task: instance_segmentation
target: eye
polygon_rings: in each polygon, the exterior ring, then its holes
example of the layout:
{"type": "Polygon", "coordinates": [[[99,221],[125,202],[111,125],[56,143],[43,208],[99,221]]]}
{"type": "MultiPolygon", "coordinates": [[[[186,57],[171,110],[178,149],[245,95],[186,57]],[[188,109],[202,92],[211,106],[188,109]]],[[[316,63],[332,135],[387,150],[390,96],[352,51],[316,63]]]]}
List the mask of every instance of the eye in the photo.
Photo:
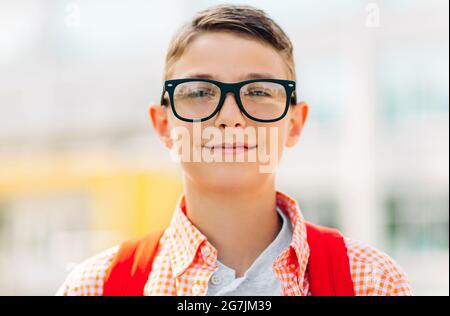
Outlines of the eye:
{"type": "Polygon", "coordinates": [[[200,89],[196,90],[192,90],[187,93],[187,97],[194,98],[214,97],[214,91],[207,89],[200,89]]]}
{"type": "Polygon", "coordinates": [[[263,97],[271,96],[271,92],[266,89],[249,89],[245,94],[246,96],[250,96],[263,97]]]}

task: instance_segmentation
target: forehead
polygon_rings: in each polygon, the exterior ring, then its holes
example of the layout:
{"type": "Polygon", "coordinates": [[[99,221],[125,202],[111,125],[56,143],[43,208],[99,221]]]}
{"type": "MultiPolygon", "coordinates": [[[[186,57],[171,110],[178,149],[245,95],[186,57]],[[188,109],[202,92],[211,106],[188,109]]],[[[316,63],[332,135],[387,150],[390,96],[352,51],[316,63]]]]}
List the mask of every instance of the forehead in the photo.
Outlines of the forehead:
{"type": "Polygon", "coordinates": [[[170,74],[170,78],[202,77],[228,82],[232,82],[262,77],[269,78],[288,79],[288,68],[282,56],[272,47],[257,40],[241,36],[238,34],[227,32],[206,32],[195,37],[193,41],[189,43],[181,56],[174,63],[171,68],[170,74]]]}

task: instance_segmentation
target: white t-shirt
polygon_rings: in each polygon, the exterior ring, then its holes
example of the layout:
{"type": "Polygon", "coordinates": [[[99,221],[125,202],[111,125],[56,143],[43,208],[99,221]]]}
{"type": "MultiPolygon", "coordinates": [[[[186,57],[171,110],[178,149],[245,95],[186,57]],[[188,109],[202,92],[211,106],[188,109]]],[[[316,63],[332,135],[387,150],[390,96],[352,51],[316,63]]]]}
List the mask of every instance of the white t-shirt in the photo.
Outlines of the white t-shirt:
{"type": "Polygon", "coordinates": [[[293,235],[293,227],[288,217],[277,207],[277,211],[282,219],[282,228],[276,237],[272,242],[256,259],[242,277],[236,278],[234,270],[217,260],[218,269],[211,277],[208,284],[207,296],[279,296],[281,292],[281,286],[280,282],[276,277],[272,269],[272,266],[277,256],[290,245],[293,235]]]}

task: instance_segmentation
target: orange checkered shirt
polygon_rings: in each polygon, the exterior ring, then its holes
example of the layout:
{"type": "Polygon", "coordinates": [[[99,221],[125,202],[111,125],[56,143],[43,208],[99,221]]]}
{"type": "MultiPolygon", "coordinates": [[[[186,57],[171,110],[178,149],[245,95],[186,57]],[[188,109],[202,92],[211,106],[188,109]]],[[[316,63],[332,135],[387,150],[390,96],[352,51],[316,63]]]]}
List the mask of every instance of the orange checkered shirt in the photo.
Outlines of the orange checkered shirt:
{"type": "MultiPolygon", "coordinates": [[[[209,279],[216,270],[217,251],[207,239],[191,222],[186,215],[184,194],[179,200],[170,224],[162,236],[152,269],[144,289],[144,295],[167,295],[171,296],[182,295],[206,295],[209,279]]],[[[367,295],[387,296],[392,295],[412,295],[412,290],[406,275],[394,261],[384,253],[359,241],[345,238],[350,265],[355,294],[360,296],[367,295]]],[[[278,255],[272,267],[274,273],[281,283],[281,295],[292,296],[304,296],[311,295],[309,289],[306,268],[309,256],[309,248],[306,237],[306,228],[304,218],[296,201],[287,195],[277,191],[276,196],[277,205],[289,218],[293,226],[293,236],[290,246],[278,255]]],[[[83,262],[74,268],[58,291],[56,295],[95,296],[102,296],[104,279],[120,246],[115,246],[83,262]]]]}

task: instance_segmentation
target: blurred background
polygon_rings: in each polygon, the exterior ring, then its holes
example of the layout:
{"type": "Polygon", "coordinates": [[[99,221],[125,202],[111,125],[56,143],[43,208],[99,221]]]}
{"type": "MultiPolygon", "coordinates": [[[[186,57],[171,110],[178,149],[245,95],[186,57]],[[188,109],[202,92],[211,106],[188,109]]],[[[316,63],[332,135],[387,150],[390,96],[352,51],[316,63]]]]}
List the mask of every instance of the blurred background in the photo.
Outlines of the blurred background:
{"type": "MultiPolygon", "coordinates": [[[[131,236],[136,236],[166,225],[170,219],[175,203],[182,190],[179,167],[174,163],[153,132],[148,115],[148,104],[159,101],[164,57],[172,33],[196,12],[221,1],[183,0],[158,1],[56,0],[0,0],[0,295],[53,295],[75,264],[131,236]]],[[[347,236],[364,241],[390,254],[408,274],[416,295],[449,295],[449,2],[445,0],[391,0],[387,1],[341,0],[260,1],[229,1],[254,5],[267,11],[289,35],[294,45],[298,80],[298,95],[310,104],[309,119],[299,144],[284,155],[278,177],[278,187],[297,199],[306,218],[314,222],[340,228],[347,236]]]]}

